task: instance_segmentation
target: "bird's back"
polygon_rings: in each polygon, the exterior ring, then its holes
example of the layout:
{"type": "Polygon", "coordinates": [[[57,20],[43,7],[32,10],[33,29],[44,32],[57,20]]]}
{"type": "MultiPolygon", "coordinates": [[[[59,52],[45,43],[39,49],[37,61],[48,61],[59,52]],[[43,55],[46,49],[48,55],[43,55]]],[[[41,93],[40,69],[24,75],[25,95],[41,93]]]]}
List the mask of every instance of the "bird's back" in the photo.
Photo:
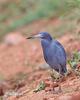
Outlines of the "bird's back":
{"type": "MultiPolygon", "coordinates": [[[[56,40],[52,40],[50,44],[49,42],[49,45],[46,47],[43,45],[42,45],[44,57],[45,61],[54,69],[59,72],[59,66],[61,66],[62,70],[61,68],[62,73],[65,73],[67,71],[66,66],[66,54],[64,49],[62,45],[56,40]]],[[[44,40],[43,43],[44,44],[44,40]]]]}

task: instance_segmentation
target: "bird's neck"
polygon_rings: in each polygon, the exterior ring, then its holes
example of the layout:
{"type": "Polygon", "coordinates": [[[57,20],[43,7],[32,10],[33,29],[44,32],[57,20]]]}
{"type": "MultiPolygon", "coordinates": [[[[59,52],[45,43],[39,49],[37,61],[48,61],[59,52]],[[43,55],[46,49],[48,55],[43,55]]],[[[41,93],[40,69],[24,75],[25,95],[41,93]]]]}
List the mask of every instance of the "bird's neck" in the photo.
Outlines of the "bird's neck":
{"type": "Polygon", "coordinates": [[[50,44],[52,40],[44,39],[42,39],[41,44],[43,49],[47,48],[50,44]]]}
{"type": "Polygon", "coordinates": [[[49,41],[53,40],[52,39],[52,38],[48,33],[48,36],[44,38],[47,39],[49,41]]]}

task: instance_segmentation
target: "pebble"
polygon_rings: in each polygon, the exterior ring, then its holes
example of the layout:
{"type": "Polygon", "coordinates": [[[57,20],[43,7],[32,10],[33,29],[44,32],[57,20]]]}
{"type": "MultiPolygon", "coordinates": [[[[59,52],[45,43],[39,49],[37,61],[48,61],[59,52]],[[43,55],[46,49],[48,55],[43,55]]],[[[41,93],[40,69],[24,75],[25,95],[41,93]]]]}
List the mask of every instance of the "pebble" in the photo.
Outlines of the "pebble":
{"type": "Polygon", "coordinates": [[[45,70],[50,67],[49,66],[49,65],[45,64],[46,65],[42,65],[40,68],[41,70],[45,70]]]}

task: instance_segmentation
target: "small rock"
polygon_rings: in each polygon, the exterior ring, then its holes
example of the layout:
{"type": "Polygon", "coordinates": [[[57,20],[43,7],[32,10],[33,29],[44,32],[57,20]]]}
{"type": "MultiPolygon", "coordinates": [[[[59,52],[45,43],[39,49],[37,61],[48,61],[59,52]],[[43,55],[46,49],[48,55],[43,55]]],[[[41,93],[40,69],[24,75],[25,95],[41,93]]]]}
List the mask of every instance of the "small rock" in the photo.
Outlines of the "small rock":
{"type": "Polygon", "coordinates": [[[28,61],[26,59],[25,63],[28,67],[30,65],[28,61]]]}
{"type": "Polygon", "coordinates": [[[49,66],[49,65],[45,64],[46,65],[42,65],[40,68],[41,70],[45,70],[50,67],[49,66]]]}
{"type": "Polygon", "coordinates": [[[23,41],[24,41],[24,37],[22,37],[19,33],[17,34],[18,33],[13,34],[15,33],[11,33],[7,35],[6,35],[4,39],[4,42],[9,45],[17,45],[23,41]]]}

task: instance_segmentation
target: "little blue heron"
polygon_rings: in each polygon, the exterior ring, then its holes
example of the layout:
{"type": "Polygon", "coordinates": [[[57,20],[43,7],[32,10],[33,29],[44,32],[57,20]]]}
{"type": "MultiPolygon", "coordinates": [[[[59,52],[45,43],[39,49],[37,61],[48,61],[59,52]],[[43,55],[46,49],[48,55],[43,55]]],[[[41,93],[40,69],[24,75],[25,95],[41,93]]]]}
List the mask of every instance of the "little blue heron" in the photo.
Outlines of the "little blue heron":
{"type": "Polygon", "coordinates": [[[54,88],[54,78],[53,81],[53,87],[52,91],[53,93],[62,92],[61,87],[61,82],[60,75],[64,76],[67,71],[66,64],[66,53],[62,45],[56,40],[52,40],[52,38],[48,32],[41,32],[36,35],[28,37],[27,39],[37,38],[41,38],[42,39],[41,42],[42,47],[43,51],[44,58],[47,64],[49,64],[49,65],[51,68],[53,72],[53,69],[59,73],[59,90],[56,92],[54,88]]]}

